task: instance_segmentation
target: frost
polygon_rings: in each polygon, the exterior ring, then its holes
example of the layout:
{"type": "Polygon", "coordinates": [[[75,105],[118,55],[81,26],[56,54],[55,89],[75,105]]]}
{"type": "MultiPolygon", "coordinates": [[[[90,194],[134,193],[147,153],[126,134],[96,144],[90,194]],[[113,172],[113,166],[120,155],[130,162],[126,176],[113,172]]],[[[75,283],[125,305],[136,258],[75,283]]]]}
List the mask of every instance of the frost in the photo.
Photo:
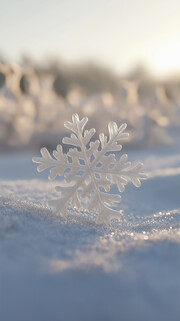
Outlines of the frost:
{"type": "Polygon", "coordinates": [[[102,133],[99,135],[99,139],[93,142],[91,139],[95,133],[95,129],[84,130],[88,120],[87,116],[80,120],[78,114],[72,115],[72,123],[68,121],[63,125],[72,132],[71,137],[64,137],[62,142],[75,147],[70,148],[66,155],[63,152],[62,146],[58,145],[56,150],[53,153],[54,159],[45,147],[41,149],[41,153],[42,157],[37,157],[33,158],[33,162],[40,164],[37,169],[40,172],[50,167],[49,179],[53,180],[58,176],[63,176],[65,184],[56,186],[56,191],[60,193],[59,199],[49,201],[49,205],[55,207],[57,212],[65,217],[67,213],[67,207],[69,200],[78,208],[82,207],[83,200],[89,202],[87,206],[89,211],[96,210],[98,214],[96,223],[103,223],[110,224],[111,219],[120,217],[120,212],[116,210],[117,205],[121,200],[120,194],[111,194],[111,188],[114,183],[117,187],[119,192],[123,192],[128,182],[132,182],[138,188],[141,184],[141,179],[145,179],[146,175],[140,171],[144,165],[141,163],[134,165],[127,161],[128,157],[126,154],[122,155],[118,162],[115,157],[115,154],[110,152],[119,152],[122,148],[121,141],[126,140],[129,134],[124,132],[127,126],[126,124],[122,124],[119,128],[115,122],[110,122],[108,126],[109,138],[102,133]]]}

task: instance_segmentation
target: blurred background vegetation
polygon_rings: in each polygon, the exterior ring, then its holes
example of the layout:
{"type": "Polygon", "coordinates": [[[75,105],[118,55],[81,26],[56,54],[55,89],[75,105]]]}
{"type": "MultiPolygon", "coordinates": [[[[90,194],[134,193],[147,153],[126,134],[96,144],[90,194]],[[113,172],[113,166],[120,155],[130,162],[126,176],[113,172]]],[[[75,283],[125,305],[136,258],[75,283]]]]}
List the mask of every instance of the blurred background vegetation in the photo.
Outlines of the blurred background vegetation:
{"type": "Polygon", "coordinates": [[[179,38],[180,24],[177,12],[180,5],[176,0],[166,1],[159,0],[153,4],[135,0],[133,4],[129,1],[114,1],[110,4],[106,1],[94,2],[78,0],[76,4],[70,1],[64,2],[53,0],[51,4],[46,1],[28,1],[20,2],[16,0],[12,5],[9,0],[1,5],[0,24],[1,33],[0,78],[0,147],[2,152],[38,149],[43,145],[53,149],[64,135],[63,121],[71,118],[72,114],[76,112],[82,117],[89,116],[89,126],[97,127],[97,134],[103,131],[107,133],[107,123],[112,120],[119,123],[126,122],[130,132],[129,147],[142,148],[156,144],[172,144],[171,132],[179,127],[180,121],[180,64],[179,55],[180,51],[179,38]],[[42,59],[42,53],[49,55],[42,59]],[[59,59],[60,54],[67,59],[59,59]],[[49,46],[53,46],[49,54],[49,46]]]}

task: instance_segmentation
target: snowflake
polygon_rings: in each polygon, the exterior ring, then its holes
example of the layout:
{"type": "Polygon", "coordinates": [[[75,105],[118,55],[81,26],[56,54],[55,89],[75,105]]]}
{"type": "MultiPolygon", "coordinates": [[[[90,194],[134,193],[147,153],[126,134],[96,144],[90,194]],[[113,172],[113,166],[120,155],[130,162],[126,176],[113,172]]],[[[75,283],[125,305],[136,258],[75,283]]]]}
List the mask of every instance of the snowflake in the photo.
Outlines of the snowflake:
{"type": "Polygon", "coordinates": [[[115,184],[120,192],[123,192],[128,182],[132,182],[138,188],[141,184],[140,180],[146,178],[145,174],[141,172],[143,164],[141,163],[134,165],[127,161],[127,155],[125,154],[120,157],[119,161],[116,160],[115,155],[109,152],[119,152],[122,148],[121,141],[127,139],[129,134],[124,132],[127,125],[123,123],[119,128],[115,122],[110,122],[108,126],[109,138],[102,133],[99,136],[99,140],[91,141],[91,139],[96,132],[94,128],[83,131],[88,121],[87,116],[80,120],[78,114],[72,115],[72,123],[68,121],[64,123],[65,127],[72,132],[71,137],[64,137],[62,142],[76,148],[70,148],[67,154],[63,153],[62,145],[58,145],[56,150],[52,152],[54,157],[53,159],[46,148],[41,149],[42,158],[38,157],[33,158],[33,162],[40,164],[37,169],[40,172],[50,167],[50,172],[49,179],[53,180],[58,176],[64,176],[64,184],[56,187],[56,191],[60,193],[60,199],[49,201],[49,205],[55,207],[57,212],[61,214],[65,218],[67,211],[67,205],[70,200],[77,208],[81,208],[83,199],[87,200],[87,206],[89,211],[96,210],[98,214],[96,222],[110,224],[112,218],[120,218],[120,212],[115,209],[121,200],[120,194],[111,194],[111,184],[115,184]]]}

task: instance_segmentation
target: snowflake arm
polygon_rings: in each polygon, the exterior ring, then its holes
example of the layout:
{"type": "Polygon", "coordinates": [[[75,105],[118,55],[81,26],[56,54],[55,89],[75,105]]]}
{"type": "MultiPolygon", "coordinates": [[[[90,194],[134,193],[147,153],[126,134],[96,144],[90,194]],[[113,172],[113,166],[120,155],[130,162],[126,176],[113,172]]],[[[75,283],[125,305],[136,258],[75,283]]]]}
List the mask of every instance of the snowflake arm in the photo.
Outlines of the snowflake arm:
{"type": "Polygon", "coordinates": [[[88,208],[90,211],[94,209],[98,211],[97,223],[103,223],[110,224],[111,219],[115,217],[119,217],[121,213],[111,208],[121,201],[121,196],[108,193],[110,191],[112,184],[116,184],[120,193],[123,191],[128,182],[132,182],[138,188],[141,184],[140,180],[146,178],[145,174],[141,173],[142,166],[141,162],[134,166],[127,160],[127,155],[123,155],[117,163],[114,153],[113,155],[109,152],[121,151],[122,145],[119,143],[128,137],[128,133],[123,132],[126,128],[127,124],[122,124],[119,128],[115,122],[110,122],[108,126],[109,138],[102,133],[99,135],[99,139],[92,143],[91,139],[95,133],[95,129],[84,130],[88,120],[87,116],[80,120],[78,114],[72,115],[72,122],[65,122],[65,127],[72,132],[70,137],[63,137],[63,143],[73,146],[66,154],[63,153],[62,146],[58,145],[56,150],[53,153],[54,159],[50,154],[45,147],[41,149],[42,158],[33,158],[33,162],[40,164],[37,171],[42,171],[49,168],[50,172],[49,179],[54,179],[58,176],[64,176],[65,182],[67,186],[57,186],[56,191],[60,193],[60,199],[49,201],[49,205],[55,206],[57,212],[60,212],[62,216],[66,216],[66,208],[70,199],[79,209],[81,206],[81,199],[86,197],[89,201],[88,208]]]}

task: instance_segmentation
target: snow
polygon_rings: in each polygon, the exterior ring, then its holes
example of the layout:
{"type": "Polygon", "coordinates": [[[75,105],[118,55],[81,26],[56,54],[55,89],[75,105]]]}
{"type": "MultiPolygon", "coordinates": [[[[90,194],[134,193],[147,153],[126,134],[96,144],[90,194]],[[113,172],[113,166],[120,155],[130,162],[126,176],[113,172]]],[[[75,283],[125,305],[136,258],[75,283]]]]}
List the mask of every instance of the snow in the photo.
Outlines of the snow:
{"type": "Polygon", "coordinates": [[[47,181],[47,172],[36,175],[36,166],[30,160],[37,152],[24,155],[18,154],[7,154],[0,157],[0,321],[85,321],[110,321],[128,320],[143,321],[179,321],[180,317],[180,169],[180,138],[179,131],[175,131],[174,144],[167,146],[158,145],[151,148],[128,150],[129,161],[138,160],[143,161],[145,165],[144,170],[148,172],[149,179],[142,182],[142,187],[138,190],[132,185],[127,186],[120,204],[120,210],[123,215],[121,219],[112,221],[112,226],[95,225],[97,214],[93,212],[89,213],[85,210],[79,210],[69,207],[67,219],[63,219],[58,216],[46,206],[46,201],[57,196],[53,189],[56,183],[47,181]]]}

